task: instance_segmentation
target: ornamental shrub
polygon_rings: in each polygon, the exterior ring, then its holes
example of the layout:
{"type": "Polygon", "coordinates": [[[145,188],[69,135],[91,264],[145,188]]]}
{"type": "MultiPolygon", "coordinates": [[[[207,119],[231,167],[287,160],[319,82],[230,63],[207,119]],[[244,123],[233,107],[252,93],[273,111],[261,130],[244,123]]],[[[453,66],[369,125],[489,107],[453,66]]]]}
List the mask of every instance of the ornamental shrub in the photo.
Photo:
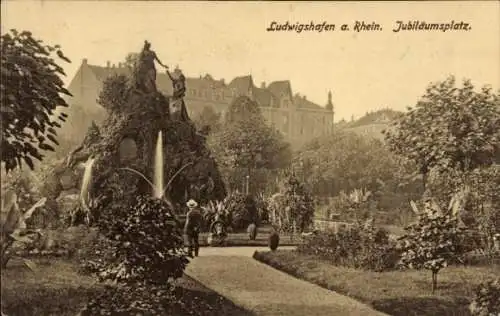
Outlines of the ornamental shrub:
{"type": "Polygon", "coordinates": [[[374,227],[372,222],[368,221],[365,225],[356,224],[349,228],[336,231],[330,230],[317,232],[306,238],[302,244],[298,246],[297,250],[302,253],[315,255],[322,259],[327,260],[336,265],[360,269],[376,271],[383,271],[395,269],[399,261],[400,254],[395,243],[389,240],[387,231],[374,227]]]}
{"type": "Polygon", "coordinates": [[[241,230],[247,228],[249,224],[254,222],[258,222],[258,212],[255,200],[251,196],[243,194],[238,192],[234,192],[226,197],[224,203],[229,213],[229,218],[232,228],[237,230],[241,230]]]}
{"type": "Polygon", "coordinates": [[[287,224],[292,227],[281,227],[286,230],[295,232],[295,225],[301,233],[311,226],[313,222],[314,212],[314,200],[311,194],[304,184],[300,182],[298,178],[294,175],[290,175],[285,180],[280,191],[283,193],[287,212],[291,221],[287,224]]]}
{"type": "Polygon", "coordinates": [[[278,248],[280,238],[278,232],[274,229],[273,229],[270,234],[269,237],[268,244],[271,250],[274,251],[278,248]]]}
{"type": "Polygon", "coordinates": [[[220,296],[208,296],[187,287],[174,287],[167,284],[165,285],[141,285],[136,287],[110,286],[105,286],[103,289],[90,294],[90,301],[80,312],[79,316],[110,315],[162,315],[185,315],[214,316],[225,315],[228,313],[221,313],[224,301],[220,296]]]}
{"type": "Polygon", "coordinates": [[[165,284],[177,278],[181,277],[188,261],[183,245],[181,228],[168,204],[164,201],[147,196],[139,196],[130,202],[131,207],[126,207],[128,201],[124,203],[115,203],[100,211],[100,217],[97,223],[100,232],[105,238],[98,243],[95,248],[97,260],[88,263],[99,276],[101,280],[110,280],[132,285],[139,283],[146,284],[165,284]]]}
{"type": "Polygon", "coordinates": [[[498,279],[488,281],[479,285],[475,291],[474,297],[469,307],[472,316],[493,316],[500,315],[500,278],[496,278],[498,279]]]}

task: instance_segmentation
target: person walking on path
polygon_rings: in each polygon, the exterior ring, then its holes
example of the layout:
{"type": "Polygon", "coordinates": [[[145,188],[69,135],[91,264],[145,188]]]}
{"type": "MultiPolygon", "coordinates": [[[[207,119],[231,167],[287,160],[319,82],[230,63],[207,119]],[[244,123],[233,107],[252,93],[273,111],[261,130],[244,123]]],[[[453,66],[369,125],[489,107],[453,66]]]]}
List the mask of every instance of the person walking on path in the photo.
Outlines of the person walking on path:
{"type": "Polygon", "coordinates": [[[201,226],[202,219],[202,215],[198,207],[198,203],[191,198],[187,203],[188,211],[186,216],[186,220],[184,228],[184,232],[186,247],[188,248],[188,252],[189,256],[193,257],[193,250],[194,252],[194,256],[198,256],[199,250],[199,234],[201,226]]]}

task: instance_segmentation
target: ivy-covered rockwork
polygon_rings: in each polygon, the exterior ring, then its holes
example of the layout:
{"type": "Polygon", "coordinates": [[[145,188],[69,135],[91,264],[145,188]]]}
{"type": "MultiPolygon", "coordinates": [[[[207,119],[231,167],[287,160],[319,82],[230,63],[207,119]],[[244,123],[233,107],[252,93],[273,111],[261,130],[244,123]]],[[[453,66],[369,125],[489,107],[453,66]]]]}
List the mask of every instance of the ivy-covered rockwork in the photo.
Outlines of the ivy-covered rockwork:
{"type": "Polygon", "coordinates": [[[206,145],[204,136],[199,134],[193,122],[188,118],[178,118],[170,115],[170,98],[159,92],[144,93],[128,86],[128,81],[115,77],[110,77],[104,83],[103,93],[111,94],[110,89],[118,89],[121,93],[125,91],[126,100],[101,95],[100,102],[107,102],[108,115],[100,127],[93,123],[81,145],[70,153],[64,161],[60,161],[48,174],[54,181],[52,196],[56,200],[69,187],[80,190],[84,168],[89,159],[93,159],[91,184],[89,190],[91,200],[102,202],[120,200],[131,195],[152,194],[153,190],[150,183],[154,178],[155,154],[159,132],[161,132],[163,141],[162,147],[163,155],[165,195],[178,209],[190,198],[195,198],[202,203],[211,200],[223,200],[226,194],[225,188],[218,170],[216,163],[206,145]],[[60,183],[68,179],[68,174],[72,176],[72,180],[64,189],[60,183]],[[119,103],[110,108],[109,104],[115,101],[119,103]],[[133,169],[136,173],[125,169],[133,169]]]}

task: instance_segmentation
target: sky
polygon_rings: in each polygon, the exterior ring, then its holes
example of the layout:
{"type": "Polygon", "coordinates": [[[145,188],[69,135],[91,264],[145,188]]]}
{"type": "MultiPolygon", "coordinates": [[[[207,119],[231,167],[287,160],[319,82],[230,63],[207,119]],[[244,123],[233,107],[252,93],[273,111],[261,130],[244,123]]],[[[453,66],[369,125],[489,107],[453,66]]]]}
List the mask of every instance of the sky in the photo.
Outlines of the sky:
{"type": "Polygon", "coordinates": [[[326,104],[328,91],[332,91],[336,122],[341,119],[359,118],[367,112],[388,107],[399,111],[414,105],[430,83],[446,79],[451,74],[459,79],[468,78],[477,86],[490,85],[497,90],[500,86],[500,2],[337,2],[294,3],[248,2],[172,2],[150,1],[146,2],[120,1],[12,1],[2,1],[1,21],[2,35],[7,29],[28,30],[48,44],[59,44],[73,63],[63,66],[68,76],[64,82],[69,83],[85,57],[90,64],[105,66],[107,61],[114,63],[122,62],[128,52],[139,52],[145,39],[149,41],[163,63],[173,67],[178,65],[189,78],[209,74],[216,79],[224,78],[228,82],[236,76],[251,74],[257,86],[277,80],[290,80],[294,91],[321,105],[326,104]],[[392,32],[398,21],[424,21],[428,23],[457,23],[462,21],[470,25],[469,31],[408,31],[392,32]],[[335,31],[271,32],[266,30],[274,20],[278,23],[336,24],[335,31]],[[375,22],[382,26],[380,31],[354,32],[353,27],[356,21],[375,22]],[[348,24],[350,31],[340,31],[341,24],[348,24]]]}

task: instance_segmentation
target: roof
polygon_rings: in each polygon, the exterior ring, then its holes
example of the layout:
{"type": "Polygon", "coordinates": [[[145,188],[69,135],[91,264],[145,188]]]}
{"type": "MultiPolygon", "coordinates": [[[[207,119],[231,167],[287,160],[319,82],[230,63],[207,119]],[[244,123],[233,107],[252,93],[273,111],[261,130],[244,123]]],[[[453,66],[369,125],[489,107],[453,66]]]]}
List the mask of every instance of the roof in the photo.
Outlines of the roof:
{"type": "Polygon", "coordinates": [[[186,78],[186,86],[190,88],[191,89],[203,90],[204,89],[218,89],[225,88],[226,86],[222,80],[216,80],[214,79],[209,75],[208,74],[203,77],[197,78],[186,78]]]}
{"type": "Polygon", "coordinates": [[[282,81],[277,81],[273,82],[268,86],[268,90],[270,90],[272,94],[279,98],[282,95],[287,94],[292,95],[290,81],[286,80],[282,81]]]}
{"type": "MultiPolygon", "coordinates": [[[[252,76],[250,75],[236,77],[230,83],[226,85],[223,79],[216,80],[208,74],[197,78],[186,78],[186,87],[189,89],[194,89],[199,91],[204,90],[215,89],[236,90],[240,94],[245,95],[251,90],[253,96],[258,104],[262,106],[278,106],[280,97],[284,94],[292,95],[291,84],[289,80],[276,81],[271,83],[267,88],[259,88],[254,85],[252,76]]],[[[105,67],[86,64],[99,81],[103,81],[112,74],[127,75],[131,75],[131,69],[126,67],[105,67]]],[[[157,84],[158,90],[168,94],[172,94],[173,90],[171,78],[164,72],[157,71],[157,84]]],[[[320,109],[326,109],[297,95],[292,98],[297,108],[320,109]]]]}
{"type": "Polygon", "coordinates": [[[302,96],[300,96],[296,95],[295,97],[294,95],[293,101],[296,107],[302,108],[315,109],[324,109],[324,108],[306,99],[302,96]]]}
{"type": "Polygon", "coordinates": [[[253,87],[254,87],[253,83],[253,79],[251,75],[246,75],[248,76],[242,76],[234,78],[229,84],[228,87],[234,89],[238,92],[242,93],[242,94],[246,93],[253,87]]]}
{"type": "Polygon", "coordinates": [[[98,80],[101,81],[105,80],[108,77],[114,74],[123,75],[130,75],[132,70],[126,67],[119,67],[121,68],[115,67],[105,67],[90,65],[88,65],[89,69],[93,72],[98,80]]]}
{"type": "Polygon", "coordinates": [[[260,105],[263,106],[269,106],[273,105],[275,106],[279,104],[276,97],[267,89],[258,88],[254,87],[252,92],[256,102],[260,105]]]}

